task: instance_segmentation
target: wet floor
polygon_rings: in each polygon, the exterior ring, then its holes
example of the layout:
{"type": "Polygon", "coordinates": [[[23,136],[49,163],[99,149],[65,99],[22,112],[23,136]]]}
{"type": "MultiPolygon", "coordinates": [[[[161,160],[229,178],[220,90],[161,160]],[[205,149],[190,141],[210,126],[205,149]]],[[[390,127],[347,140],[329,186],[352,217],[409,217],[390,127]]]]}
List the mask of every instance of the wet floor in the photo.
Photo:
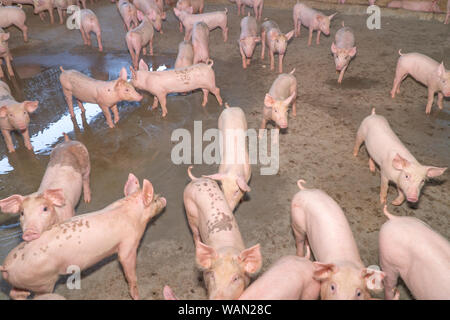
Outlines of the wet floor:
{"type": "MultiPolygon", "coordinates": [[[[114,5],[105,2],[93,5],[103,28],[104,54],[83,46],[79,32],[66,30],[63,26],[50,26],[29,13],[30,45],[23,45],[18,30],[12,30],[13,65],[18,77],[7,81],[17,100],[39,100],[39,108],[31,116],[30,131],[34,154],[26,149],[19,134],[12,135],[17,152],[8,155],[4,142],[0,140],[0,199],[15,193],[26,195],[37,189],[44,173],[52,148],[63,139],[63,132],[86,145],[90,153],[92,202],[88,205],[81,201],[77,209],[78,214],[94,211],[104,207],[123,196],[123,186],[130,171],[141,180],[147,177],[168,202],[167,209],[150,224],[139,247],[138,275],[141,297],[147,299],[161,299],[163,285],[170,284],[182,299],[204,299],[206,294],[199,271],[195,267],[194,248],[184,212],[182,194],[187,182],[186,165],[174,165],[171,160],[171,150],[177,142],[171,141],[173,130],[184,127],[192,133],[195,120],[202,120],[203,131],[217,127],[217,120],[222,109],[211,94],[206,108],[201,108],[202,92],[198,91],[188,95],[171,95],[167,101],[168,116],[161,118],[161,109],[150,110],[154,98],[146,93],[140,103],[123,102],[119,104],[120,120],[115,129],[109,129],[99,106],[85,103],[85,115],[75,106],[76,119],[71,119],[59,82],[59,66],[69,69],[74,68],[97,79],[108,80],[117,78],[122,67],[128,68],[131,61],[125,47],[124,32],[114,5]],[[111,16],[118,22],[111,25],[111,16]]],[[[344,208],[358,243],[363,261],[368,265],[378,263],[376,238],[384,219],[378,202],[379,174],[371,175],[367,167],[367,156],[363,148],[357,160],[351,156],[355,132],[360,122],[375,105],[378,112],[389,118],[394,129],[420,161],[430,165],[448,166],[450,159],[450,116],[448,99],[442,112],[434,106],[431,116],[425,117],[426,89],[408,78],[402,86],[402,94],[394,101],[388,96],[397,57],[398,45],[406,52],[419,49],[450,66],[449,35],[438,22],[426,21],[419,27],[407,19],[386,19],[387,23],[381,31],[373,33],[361,27],[357,34],[358,55],[347,71],[343,84],[339,87],[329,51],[332,38],[322,37],[320,46],[306,47],[306,36],[290,42],[283,70],[288,71],[295,67],[299,84],[298,117],[290,119],[288,132],[280,137],[280,170],[276,176],[260,176],[259,165],[253,166],[252,191],[236,211],[236,217],[247,246],[261,243],[264,260],[263,270],[282,255],[296,253],[289,219],[289,202],[297,191],[296,180],[303,177],[310,186],[324,189],[344,208]],[[437,36],[432,39],[416,35],[424,28],[437,36]],[[406,30],[403,36],[398,35],[398,29],[406,30]]],[[[223,43],[220,31],[211,31],[210,44],[217,84],[225,101],[232,106],[241,106],[246,113],[249,128],[258,128],[261,120],[263,99],[276,75],[269,71],[268,60],[259,61],[260,45],[256,49],[254,61],[247,71],[242,70],[236,40],[239,34],[239,22],[233,6],[229,5],[229,42],[223,43]]],[[[113,256],[83,273],[81,290],[68,290],[61,280],[55,291],[71,299],[129,299],[126,282],[117,261],[113,256]]],[[[405,204],[391,211],[400,215],[412,215],[424,220],[444,236],[449,237],[450,184],[447,173],[442,179],[436,179],[426,186],[418,208],[411,208],[405,204]]],[[[178,44],[183,38],[173,15],[169,12],[163,35],[155,33],[155,57],[145,56],[145,60],[155,71],[173,67],[178,44]]],[[[17,217],[0,214],[0,262],[20,241],[21,234],[17,217]]],[[[266,9],[264,15],[274,18],[285,32],[292,30],[291,11],[266,9]]],[[[214,173],[218,166],[202,164],[194,168],[194,175],[214,173]]],[[[364,17],[344,16],[347,26],[364,26],[364,17]]],[[[9,286],[2,279],[0,297],[7,298],[9,286]]],[[[208,5],[207,12],[224,6],[208,5]]],[[[402,287],[402,300],[410,297],[402,287]]],[[[340,20],[333,22],[332,29],[337,30],[340,20]]],[[[392,187],[388,196],[393,199],[395,191],[392,187]]]]}

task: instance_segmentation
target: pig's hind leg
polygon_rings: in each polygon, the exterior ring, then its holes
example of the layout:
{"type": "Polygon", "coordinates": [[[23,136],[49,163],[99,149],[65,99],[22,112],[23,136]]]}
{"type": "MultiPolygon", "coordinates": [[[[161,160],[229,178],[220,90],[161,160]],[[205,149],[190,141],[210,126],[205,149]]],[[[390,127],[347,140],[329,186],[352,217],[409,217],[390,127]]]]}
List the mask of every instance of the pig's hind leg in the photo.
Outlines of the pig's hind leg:
{"type": "Polygon", "coordinates": [[[118,257],[123,269],[128,284],[130,296],[135,300],[139,300],[139,295],[137,283],[136,268],[136,245],[130,246],[126,245],[119,248],[118,257]]]}
{"type": "MultiPolygon", "coordinates": [[[[428,88],[428,98],[426,108],[426,114],[430,114],[431,113],[431,109],[433,104],[435,91],[433,88],[429,87],[428,88]]],[[[439,101],[439,98],[438,99],[439,101]]]]}
{"type": "Polygon", "coordinates": [[[69,112],[72,118],[76,117],[75,116],[73,108],[72,92],[63,88],[63,93],[69,109],[69,112]]]}
{"type": "Polygon", "coordinates": [[[390,300],[394,299],[394,296],[396,292],[396,287],[399,274],[397,270],[396,269],[388,265],[383,259],[382,255],[381,254],[380,261],[380,265],[382,269],[382,270],[385,274],[385,278],[383,280],[385,294],[385,298],[386,300],[390,300]]]}
{"type": "Polygon", "coordinates": [[[16,300],[26,300],[29,295],[31,294],[29,291],[23,290],[16,288],[13,287],[10,291],[9,296],[10,294],[11,299],[16,300]]]}
{"type": "Polygon", "coordinates": [[[393,86],[391,92],[391,97],[394,98],[396,94],[400,93],[400,85],[403,80],[408,76],[408,72],[406,70],[402,70],[401,66],[399,65],[397,65],[395,78],[394,79],[393,86]]]}

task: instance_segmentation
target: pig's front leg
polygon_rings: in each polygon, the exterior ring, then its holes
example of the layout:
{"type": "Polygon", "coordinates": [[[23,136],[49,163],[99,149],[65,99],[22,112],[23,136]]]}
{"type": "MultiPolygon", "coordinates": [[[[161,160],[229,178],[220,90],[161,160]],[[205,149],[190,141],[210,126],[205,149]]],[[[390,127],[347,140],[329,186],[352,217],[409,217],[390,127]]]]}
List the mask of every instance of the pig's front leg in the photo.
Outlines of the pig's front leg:
{"type": "Polygon", "coordinates": [[[29,150],[33,150],[33,148],[30,141],[29,131],[28,128],[21,134],[23,135],[25,147],[29,150]]]}
{"type": "Polygon", "coordinates": [[[184,40],[187,41],[189,41],[191,39],[192,33],[192,28],[191,26],[188,30],[185,26],[185,36],[184,40]]]}
{"type": "Polygon", "coordinates": [[[114,125],[112,119],[111,114],[108,107],[100,106],[101,109],[106,119],[107,123],[110,128],[114,128],[114,125]]]}
{"type": "Polygon", "coordinates": [[[347,68],[347,66],[345,66],[340,72],[338,80],[338,83],[341,84],[342,82],[343,77],[345,72],[347,68]]]}
{"type": "Polygon", "coordinates": [[[283,62],[284,54],[279,54],[279,64],[278,62],[279,66],[279,73],[282,73],[283,71],[283,62]]]}
{"type": "MultiPolygon", "coordinates": [[[[5,60],[8,72],[10,76],[14,76],[14,74],[11,64],[11,59],[10,55],[6,55],[5,60]]],[[[1,65],[0,67],[1,69],[1,65]]]]}
{"type": "Polygon", "coordinates": [[[9,153],[15,152],[15,149],[12,140],[11,135],[9,130],[1,130],[3,136],[9,153]]]}
{"type": "Polygon", "coordinates": [[[393,201],[390,203],[393,205],[398,206],[402,204],[404,202],[405,198],[404,193],[397,187],[398,194],[397,198],[393,201]]]}
{"type": "Polygon", "coordinates": [[[261,42],[262,40],[261,47],[261,60],[263,60],[264,59],[265,51],[266,36],[266,32],[262,31],[261,34],[261,42]]]}
{"type": "Polygon", "coordinates": [[[271,48],[269,48],[270,64],[270,70],[274,70],[274,53],[271,48]]]}
{"type": "Polygon", "coordinates": [[[124,246],[124,248],[120,247],[118,254],[119,261],[121,264],[128,284],[130,296],[135,300],[139,300],[139,295],[137,283],[136,268],[136,245],[131,248],[124,246]]]}
{"type": "Polygon", "coordinates": [[[385,176],[384,176],[383,172],[381,172],[381,176],[380,193],[380,200],[381,204],[385,204],[386,203],[387,195],[389,184],[389,179],[385,176]]]}
{"type": "Polygon", "coordinates": [[[183,32],[183,25],[180,21],[179,23],[179,31],[182,32],[183,32]]]}
{"type": "Polygon", "coordinates": [[[241,44],[240,46],[240,52],[242,59],[242,66],[245,70],[247,67],[247,60],[244,52],[243,51],[241,44]]]}
{"type": "Polygon", "coordinates": [[[310,26],[309,29],[309,35],[308,42],[308,46],[311,46],[312,42],[313,31],[314,31],[312,26],[310,26]]]}
{"type": "Polygon", "coordinates": [[[69,112],[72,118],[76,117],[75,116],[73,108],[72,92],[63,88],[63,93],[69,109],[69,112]]]}
{"type": "Polygon", "coordinates": [[[63,13],[61,8],[58,8],[57,10],[60,21],[60,24],[63,24],[63,13]]]}
{"type": "Polygon", "coordinates": [[[319,45],[320,43],[320,36],[321,32],[319,29],[317,32],[316,44],[319,45]]]}
{"type": "Polygon", "coordinates": [[[375,172],[375,164],[372,158],[369,156],[369,168],[370,172],[375,172]]]}
{"type": "Polygon", "coordinates": [[[88,168],[87,173],[84,173],[82,178],[83,184],[83,194],[85,203],[89,203],[91,200],[90,180],[90,176],[89,178],[90,172],[90,168],[88,168]]]}
{"type": "Polygon", "coordinates": [[[228,34],[228,29],[226,25],[223,27],[222,26],[222,30],[224,42],[227,42],[228,34]]]}
{"type": "Polygon", "coordinates": [[[155,97],[157,104],[158,100],[159,100],[162,110],[162,117],[164,117],[166,116],[168,112],[166,106],[166,93],[163,93],[159,95],[158,94],[157,98],[155,97]]]}
{"type": "Polygon", "coordinates": [[[442,111],[443,107],[443,97],[444,97],[443,93],[439,92],[438,91],[438,95],[437,104],[440,110],[441,109],[442,111]]]}
{"type": "Polygon", "coordinates": [[[117,105],[115,105],[111,107],[112,112],[113,110],[114,120],[114,124],[118,123],[119,119],[120,119],[118,111],[117,105]]]}
{"type": "Polygon", "coordinates": [[[428,99],[426,107],[426,114],[430,114],[431,112],[432,105],[433,103],[435,90],[432,88],[428,87],[428,99]]]}

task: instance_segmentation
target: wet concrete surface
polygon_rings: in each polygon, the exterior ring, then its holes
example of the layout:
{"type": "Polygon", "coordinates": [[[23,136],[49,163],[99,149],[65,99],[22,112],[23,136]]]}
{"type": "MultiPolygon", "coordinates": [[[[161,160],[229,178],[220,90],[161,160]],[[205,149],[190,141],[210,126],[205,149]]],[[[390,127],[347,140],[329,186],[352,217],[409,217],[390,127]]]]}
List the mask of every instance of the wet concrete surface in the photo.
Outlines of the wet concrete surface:
{"type": "MultiPolygon", "coordinates": [[[[365,16],[340,16],[332,22],[332,37],[321,37],[321,45],[307,47],[307,30],[302,28],[302,36],[290,42],[284,61],[284,69],[287,73],[295,67],[299,86],[296,118],[290,118],[288,131],[280,136],[280,170],[275,176],[260,176],[260,164],[252,167],[251,192],[234,213],[247,247],[260,242],[264,261],[262,272],[281,256],[295,253],[295,244],[290,225],[290,201],[298,190],[296,182],[299,178],[307,180],[307,187],[321,188],[330,194],[344,209],[358,244],[362,258],[366,265],[378,264],[378,230],[386,220],[379,204],[379,172],[372,174],[368,171],[367,155],[363,147],[357,159],[352,156],[355,133],[362,119],[369,114],[372,107],[389,120],[394,130],[419,161],[426,165],[448,166],[450,161],[450,121],[449,100],[444,101],[444,111],[434,106],[430,116],[425,115],[427,89],[410,78],[403,81],[401,94],[393,101],[389,96],[399,49],[403,52],[420,51],[450,66],[450,30],[440,22],[388,18],[382,19],[382,29],[372,31],[365,28],[365,16]],[[330,48],[333,37],[342,20],[355,30],[358,53],[346,72],[342,85],[338,85],[330,48]]],[[[162,214],[149,224],[138,251],[137,275],[142,299],[162,299],[162,287],[169,283],[181,299],[205,299],[206,294],[201,275],[195,265],[195,250],[183,207],[183,189],[189,181],[186,172],[188,165],[176,165],[171,162],[172,133],[175,128],[185,128],[193,132],[194,121],[201,119],[203,130],[217,127],[217,120],[222,109],[211,94],[206,108],[201,108],[202,92],[198,91],[188,95],[172,95],[168,98],[166,119],[161,117],[161,109],[151,110],[153,97],[146,93],[141,103],[123,102],[119,104],[120,120],[116,128],[109,129],[99,106],[87,104],[84,117],[75,106],[76,120],[71,119],[59,83],[59,66],[76,69],[98,79],[115,79],[124,65],[128,70],[131,60],[125,45],[125,32],[115,5],[105,1],[93,6],[103,29],[103,53],[97,52],[95,39],[93,48],[83,46],[80,32],[42,22],[28,10],[30,44],[23,44],[21,33],[12,26],[10,45],[14,57],[13,66],[19,77],[8,82],[17,100],[40,100],[39,108],[32,116],[29,128],[35,153],[26,150],[21,135],[13,134],[16,152],[8,155],[4,142],[0,141],[0,199],[16,193],[27,195],[38,188],[53,147],[62,140],[63,132],[85,144],[90,152],[92,201],[89,205],[81,201],[77,209],[78,214],[99,210],[123,196],[123,186],[130,171],[141,180],[147,178],[153,183],[156,192],[166,197],[168,204],[162,214]]],[[[239,21],[234,6],[229,4],[229,40],[224,44],[219,29],[210,33],[210,54],[213,59],[217,85],[224,100],[232,106],[240,106],[246,113],[249,128],[258,128],[261,120],[264,96],[277,74],[269,70],[268,59],[260,60],[260,44],[249,68],[243,71],[236,41],[239,35],[239,21]]],[[[68,290],[63,276],[54,291],[70,299],[129,299],[127,285],[117,258],[112,256],[82,273],[81,290],[68,290]]],[[[394,214],[414,216],[424,221],[445,237],[449,237],[450,184],[448,171],[444,176],[430,181],[424,188],[419,205],[413,208],[406,204],[390,209],[394,214]]],[[[164,34],[155,33],[153,57],[145,56],[145,61],[154,68],[172,68],[179,42],[183,39],[173,13],[169,12],[163,26],[164,34]]],[[[21,235],[17,217],[0,214],[0,262],[20,241],[21,235]]],[[[292,29],[291,11],[266,8],[262,16],[276,20],[284,33],[292,29]]],[[[215,173],[218,165],[195,165],[194,175],[215,173]]],[[[8,299],[9,286],[3,279],[0,284],[0,298],[8,299]]],[[[401,299],[410,299],[407,289],[401,285],[401,299]]],[[[206,5],[206,12],[221,9],[223,5],[206,5]]],[[[390,187],[388,197],[391,202],[396,196],[395,187],[390,187]]]]}

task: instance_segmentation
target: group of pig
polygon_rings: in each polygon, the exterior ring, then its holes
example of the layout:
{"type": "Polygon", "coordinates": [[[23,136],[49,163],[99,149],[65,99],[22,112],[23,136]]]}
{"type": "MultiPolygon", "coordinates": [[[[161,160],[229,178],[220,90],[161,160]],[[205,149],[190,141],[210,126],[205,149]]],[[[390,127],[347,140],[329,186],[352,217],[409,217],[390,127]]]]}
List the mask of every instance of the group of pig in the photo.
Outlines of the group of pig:
{"type": "MultiPolygon", "coordinates": [[[[445,272],[449,269],[450,243],[417,218],[392,216],[385,207],[384,212],[389,219],[380,230],[379,243],[381,271],[363,266],[352,232],[344,213],[337,203],[323,191],[305,188],[303,179],[298,181],[299,192],[292,198],[291,219],[297,247],[297,256],[284,256],[250,285],[250,276],[261,270],[262,260],[259,243],[246,249],[233,212],[246,192],[250,192],[251,169],[246,148],[245,161],[238,161],[236,140],[226,138],[221,153],[221,164],[217,173],[197,178],[187,169],[191,181],[185,188],[183,196],[187,217],[195,245],[197,265],[202,269],[209,299],[371,299],[370,291],[384,289],[386,299],[398,299],[397,278],[401,277],[417,299],[450,299],[450,284],[445,272]],[[310,261],[311,251],[316,261],[310,261]]],[[[24,241],[10,252],[0,268],[3,278],[12,286],[10,297],[16,299],[27,298],[33,291],[38,297],[52,292],[59,275],[67,274],[69,265],[77,265],[82,271],[116,252],[123,269],[132,299],[139,299],[136,274],[136,257],[138,245],[149,220],[163,210],[167,203],[164,198],[156,194],[150,181],[144,179],[142,186],[134,175],[130,173],[124,187],[125,197],[96,212],[75,216],[75,208],[83,192],[85,203],[92,199],[89,184],[90,166],[89,153],[85,146],[65,135],[65,141],[54,148],[39,189],[30,195],[13,195],[0,201],[1,212],[19,214],[24,241]]],[[[204,1],[179,0],[173,11],[180,21],[180,31],[185,28],[185,38],[180,44],[174,70],[149,71],[148,65],[139,57],[141,50],[153,54],[154,29],[162,33],[162,20],[166,19],[162,0],[118,0],[117,6],[127,31],[126,41],[132,60],[131,83],[127,82],[127,71],[123,67],[117,80],[107,81],[93,79],[75,70],[61,70],[60,81],[70,113],[74,118],[73,96],[84,113],[83,102],[99,104],[111,129],[119,120],[117,103],[122,100],[139,101],[143,98],[135,89],[144,90],[154,95],[153,109],[161,104],[163,118],[167,114],[166,95],[173,92],[186,93],[201,88],[204,96],[202,106],[206,105],[209,91],[213,93],[222,106],[220,91],[216,86],[208,45],[210,30],[221,27],[224,42],[228,39],[227,10],[203,13],[204,1]]],[[[271,70],[275,70],[274,55],[279,55],[278,76],[265,96],[262,129],[270,119],[281,128],[286,128],[289,105],[296,116],[297,81],[293,72],[283,73],[283,59],[289,39],[300,34],[301,24],[309,28],[308,46],[312,43],[312,31],[317,31],[317,45],[322,33],[330,35],[330,21],[335,15],[327,16],[299,2],[293,8],[294,29],[284,35],[274,20],[263,21],[259,34],[257,21],[261,20],[263,0],[236,0],[238,14],[243,13],[239,46],[244,70],[250,63],[257,42],[262,42],[261,59],[268,46],[271,70]],[[245,15],[242,5],[253,6],[255,17],[245,15]]],[[[355,141],[354,156],[363,142],[369,154],[369,169],[374,172],[377,163],[381,174],[380,202],[386,204],[389,181],[397,184],[398,196],[391,204],[399,205],[406,201],[417,202],[426,179],[442,175],[447,169],[421,165],[406,148],[391,129],[386,119],[373,111],[361,124],[355,141]]],[[[399,91],[400,83],[408,74],[428,86],[429,100],[425,111],[430,112],[434,94],[438,91],[438,106],[442,108],[443,96],[450,97],[450,72],[434,60],[418,53],[400,54],[391,97],[399,91]]],[[[38,108],[38,101],[15,102],[6,83],[0,81],[0,126],[9,151],[14,152],[10,131],[17,130],[23,134],[26,148],[32,149],[28,132],[29,114],[38,108]]],[[[355,38],[352,30],[344,25],[337,32],[331,48],[341,82],[350,60],[356,53],[355,38]]],[[[243,109],[226,105],[218,120],[218,127],[224,137],[231,131],[245,135],[247,123],[243,109]]],[[[90,31],[96,32],[100,52],[102,48],[99,22],[92,11],[79,11],[90,22],[80,28],[85,44],[90,44],[90,31]]],[[[175,295],[167,285],[164,290],[165,299],[176,299],[175,295]]],[[[21,23],[7,22],[21,27],[26,42],[27,30],[23,18],[21,23]]],[[[22,10],[16,7],[0,7],[0,18],[3,10],[22,10]]],[[[5,59],[10,70],[8,50],[5,59]]],[[[46,0],[34,0],[40,5],[46,0]]]]}

